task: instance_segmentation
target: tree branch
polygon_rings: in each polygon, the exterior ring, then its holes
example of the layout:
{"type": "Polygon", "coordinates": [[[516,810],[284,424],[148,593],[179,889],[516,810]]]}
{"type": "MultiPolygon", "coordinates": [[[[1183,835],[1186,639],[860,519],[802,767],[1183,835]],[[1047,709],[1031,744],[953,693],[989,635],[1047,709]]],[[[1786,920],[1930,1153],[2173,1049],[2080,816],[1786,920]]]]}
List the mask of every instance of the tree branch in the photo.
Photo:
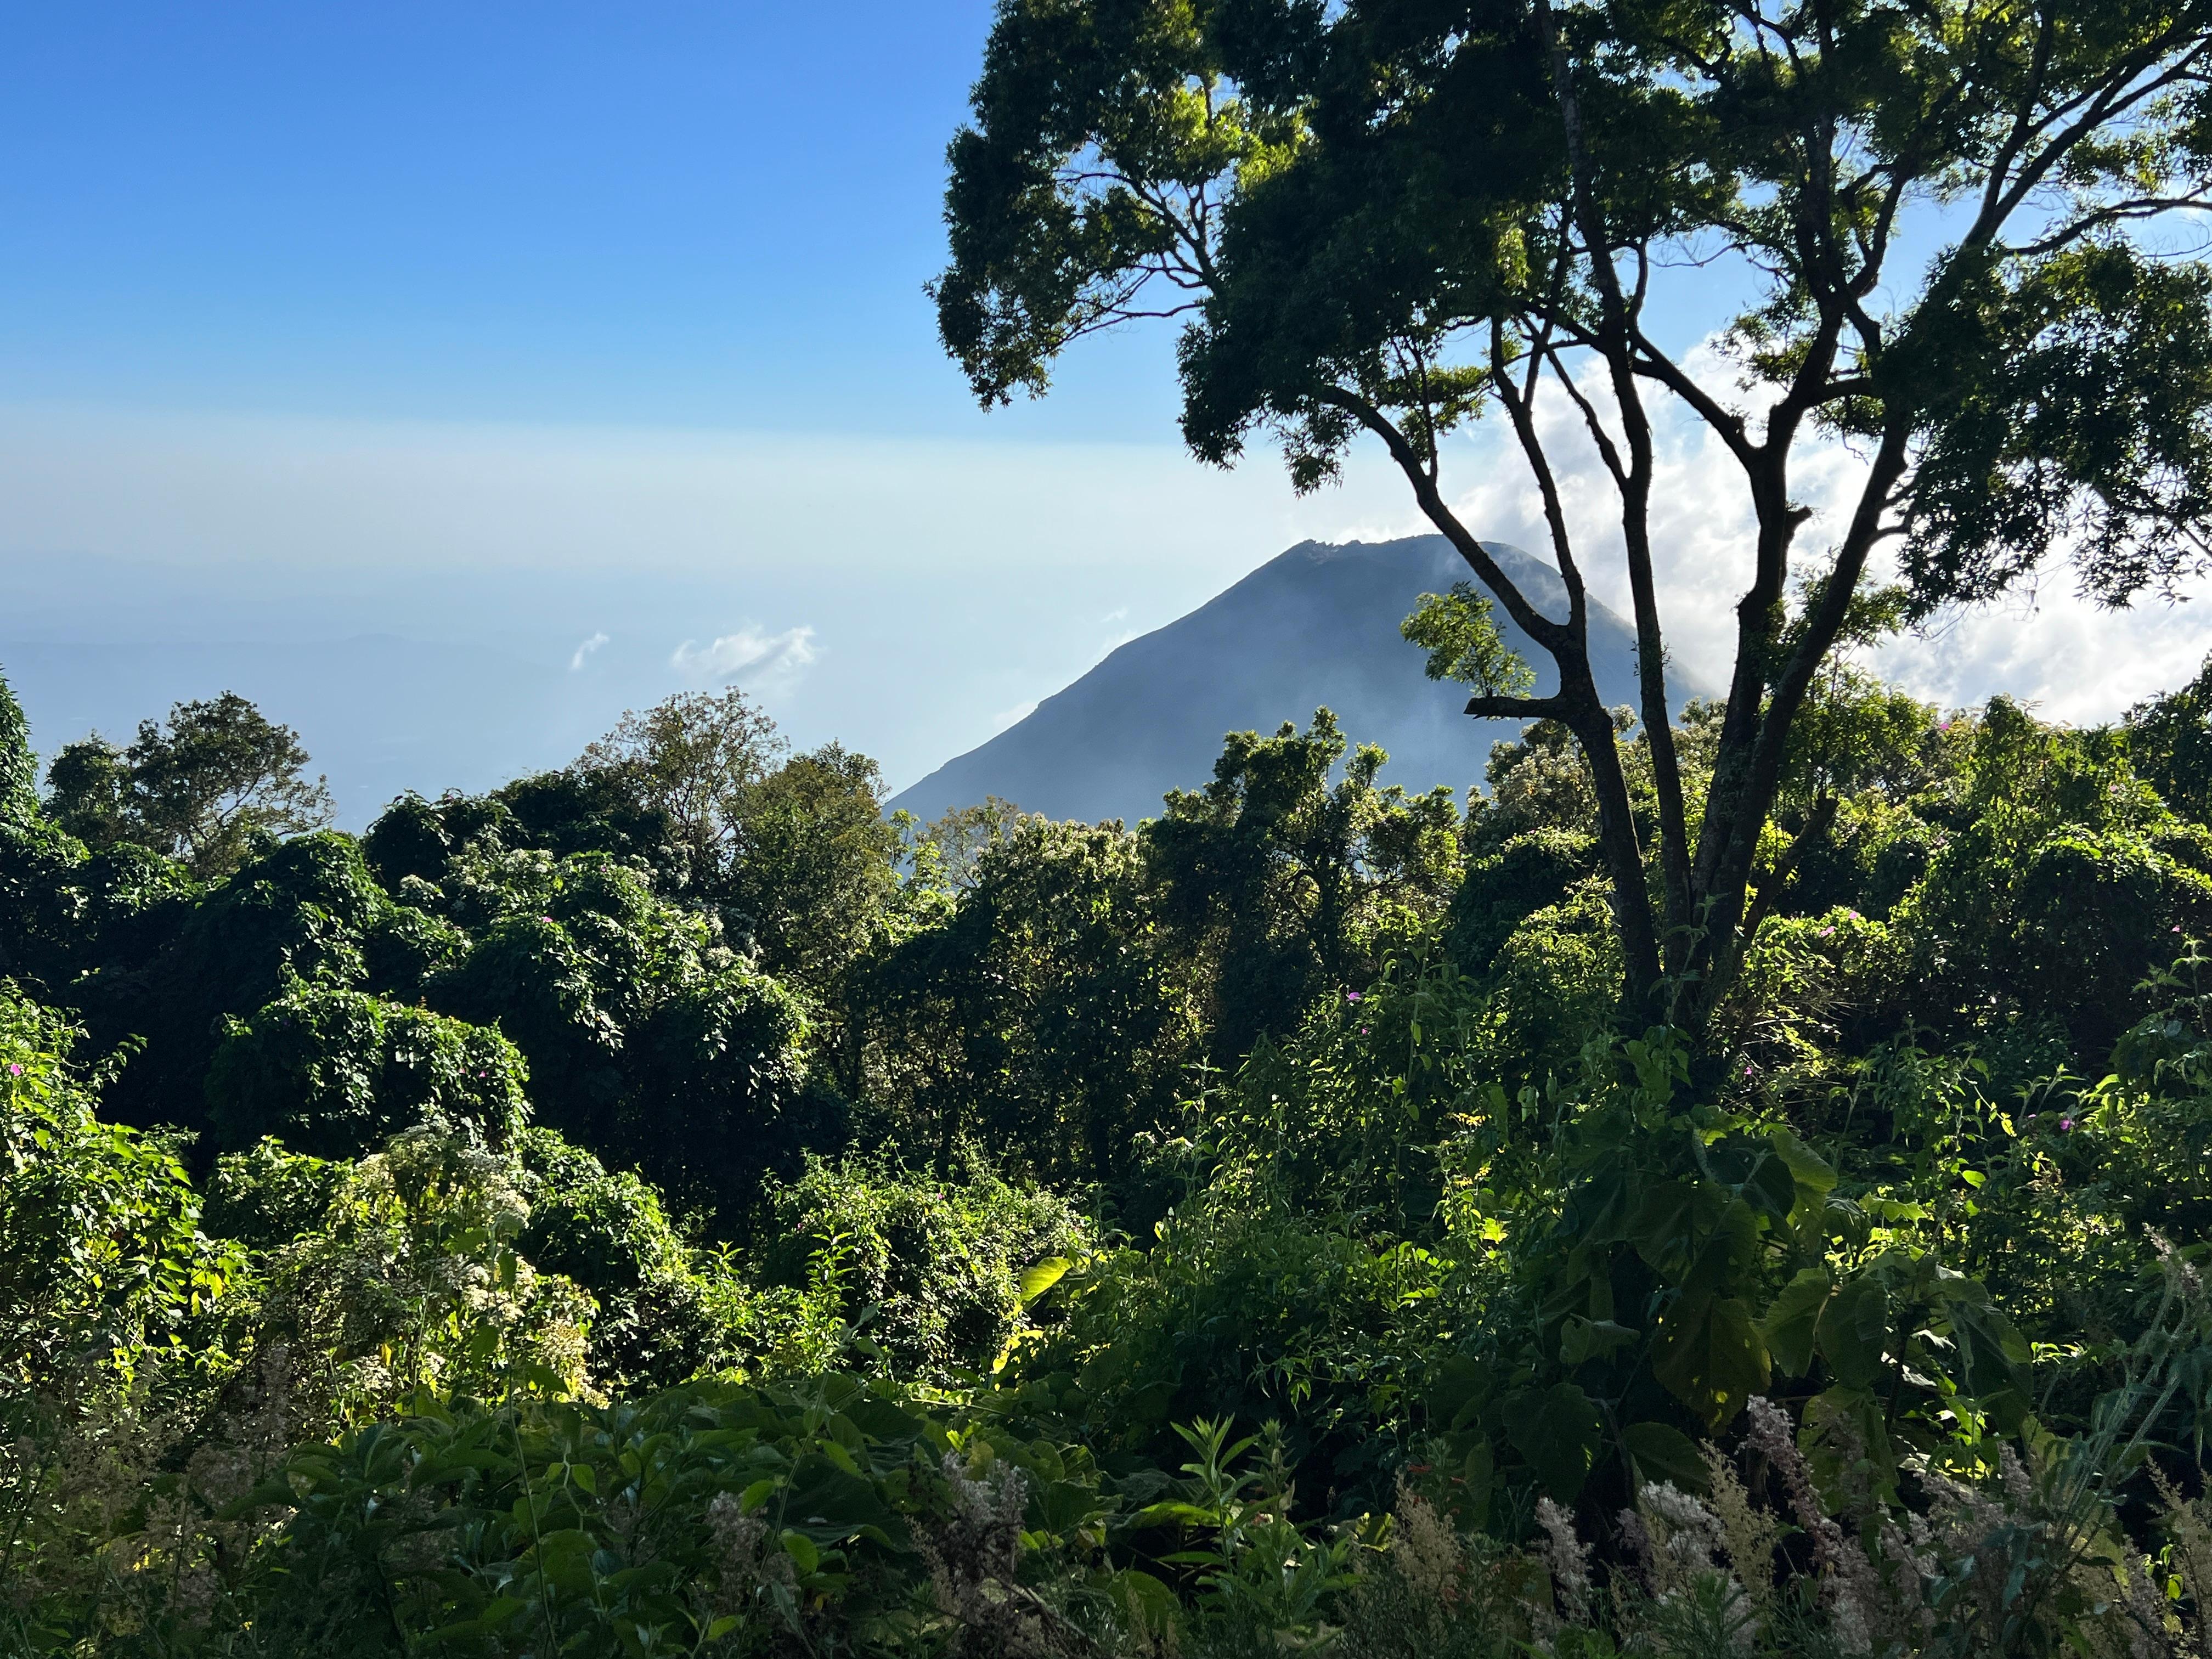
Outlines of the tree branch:
{"type": "Polygon", "coordinates": [[[1540,612],[1443,501],[1436,480],[1430,476],[1418,451],[1388,417],[1364,397],[1340,386],[1325,385],[1313,391],[1316,400],[1349,414],[1382,441],[1412,485],[1424,513],[1449,540],[1511,617],[1533,641],[1556,657],[1575,647],[1577,636],[1570,624],[1559,623],[1540,612]]]}
{"type": "Polygon", "coordinates": [[[1510,696],[1479,694],[1470,698],[1463,711],[1468,715],[1479,718],[1562,719],[1571,712],[1564,698],[1557,695],[1539,698],[1510,696]]]}

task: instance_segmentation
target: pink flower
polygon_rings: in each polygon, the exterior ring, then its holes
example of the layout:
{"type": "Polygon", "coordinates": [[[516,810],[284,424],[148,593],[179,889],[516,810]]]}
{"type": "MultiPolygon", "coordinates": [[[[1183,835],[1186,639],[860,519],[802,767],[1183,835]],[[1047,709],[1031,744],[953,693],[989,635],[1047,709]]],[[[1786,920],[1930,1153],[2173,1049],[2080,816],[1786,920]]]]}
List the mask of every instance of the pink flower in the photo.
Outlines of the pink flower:
{"type": "Polygon", "coordinates": [[[1350,991],[1346,994],[1347,1002],[1357,1003],[1362,1000],[1361,994],[1356,991],[1350,991]]]}
{"type": "Polygon", "coordinates": [[[2074,1120],[2069,1116],[2062,1116],[2059,1121],[2059,1127],[2062,1132],[2070,1132],[2074,1126],[2074,1120]]]}
{"type": "Polygon", "coordinates": [[[11,1062],[9,1066],[9,1074],[13,1076],[21,1076],[24,1073],[24,1066],[20,1063],[11,1062]]]}

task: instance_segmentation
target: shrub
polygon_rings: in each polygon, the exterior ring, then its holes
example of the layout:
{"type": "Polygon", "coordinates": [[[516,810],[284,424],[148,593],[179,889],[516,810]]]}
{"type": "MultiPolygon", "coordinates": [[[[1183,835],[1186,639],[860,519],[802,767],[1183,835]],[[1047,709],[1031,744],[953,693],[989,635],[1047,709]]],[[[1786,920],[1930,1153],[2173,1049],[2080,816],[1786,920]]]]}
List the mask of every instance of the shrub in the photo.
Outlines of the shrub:
{"type": "Polygon", "coordinates": [[[827,1266],[848,1320],[867,1316],[864,1332],[884,1350],[899,1375],[945,1382],[988,1368],[1022,1327],[1024,1271],[1042,1261],[1079,1255],[1089,1246],[1088,1230],[1067,1202],[1048,1192],[1017,1187],[998,1177],[980,1158],[971,1153],[953,1176],[937,1177],[864,1157],[811,1161],[804,1176],[773,1196],[778,1239],[764,1259],[769,1273],[787,1285],[800,1285],[817,1262],[827,1266]]]}
{"type": "Polygon", "coordinates": [[[271,1135],[319,1158],[362,1157],[404,1127],[432,1119],[470,1125],[495,1145],[512,1139],[526,1116],[526,1069],[518,1050],[500,1034],[419,1009],[398,1006],[356,991],[301,986],[245,1020],[232,1019],[209,1069],[205,1088],[217,1146],[235,1152],[271,1135]]]}
{"type": "Polygon", "coordinates": [[[591,1375],[607,1389],[649,1389],[738,1367],[754,1356],[751,1342],[757,1334],[750,1297],[729,1255],[694,1247],[670,1222],[657,1191],[633,1171],[611,1172],[595,1158],[547,1129],[526,1131],[519,1146],[531,1215],[517,1242],[521,1254],[541,1269],[566,1276],[590,1293],[597,1306],[589,1337],[588,1364],[591,1375]]]}

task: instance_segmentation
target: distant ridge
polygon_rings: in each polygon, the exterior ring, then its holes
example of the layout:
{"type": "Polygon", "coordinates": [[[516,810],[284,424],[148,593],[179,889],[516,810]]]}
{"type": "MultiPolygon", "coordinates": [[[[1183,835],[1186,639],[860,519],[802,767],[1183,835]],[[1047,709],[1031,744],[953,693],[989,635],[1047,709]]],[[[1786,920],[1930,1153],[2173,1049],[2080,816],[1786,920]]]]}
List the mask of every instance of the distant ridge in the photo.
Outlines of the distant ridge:
{"type": "MultiPolygon", "coordinates": [[[[1444,537],[1431,535],[1378,544],[1306,542],[1289,549],[1189,614],[1127,643],[1011,727],[932,773],[891,800],[925,821],[993,795],[1056,818],[1137,820],[1158,815],[1166,791],[1207,782],[1226,732],[1306,723],[1318,705],[1331,708],[1351,741],[1379,743],[1391,756],[1382,779],[1419,793],[1441,782],[1462,794],[1479,781],[1492,743],[1517,734],[1519,723],[1465,717],[1466,689],[1426,679],[1422,653],[1401,640],[1397,629],[1423,592],[1442,592],[1472,573],[1444,537]]],[[[1633,631],[1620,616],[1593,603],[1590,623],[1593,668],[1607,703],[1635,702],[1633,631]]],[[[1565,590],[1555,569],[1516,547],[1484,544],[1510,576],[1547,615],[1565,616],[1565,590]]],[[[1504,617],[1495,613],[1508,639],[1537,671],[1540,694],[1557,689],[1548,659],[1504,617]]],[[[1705,690],[1674,675],[1676,701],[1705,690]]]]}

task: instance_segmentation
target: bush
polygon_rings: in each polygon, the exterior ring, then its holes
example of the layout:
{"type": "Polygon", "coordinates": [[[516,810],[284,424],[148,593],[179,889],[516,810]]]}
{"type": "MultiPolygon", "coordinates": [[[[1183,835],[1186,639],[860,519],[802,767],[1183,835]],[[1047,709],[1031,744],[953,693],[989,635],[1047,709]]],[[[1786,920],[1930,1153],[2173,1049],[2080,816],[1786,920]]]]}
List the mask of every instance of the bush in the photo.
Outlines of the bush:
{"type": "Polygon", "coordinates": [[[946,1382],[988,1369],[1022,1328],[1024,1271],[1041,1262],[1077,1256],[1089,1246],[1088,1230],[1067,1202],[1045,1191],[1016,1187],[1000,1179],[972,1153],[953,1176],[935,1177],[862,1157],[811,1161],[805,1176],[772,1198],[778,1238],[765,1257],[766,1270],[787,1285],[804,1284],[818,1267],[827,1271],[848,1321],[866,1317],[864,1332],[884,1350],[898,1374],[946,1382]]]}
{"type": "Polygon", "coordinates": [[[497,1032],[351,991],[301,986],[246,1020],[232,1019],[210,1066],[205,1087],[216,1146],[238,1152],[270,1135],[317,1158],[349,1158],[365,1155],[404,1127],[431,1120],[467,1124],[494,1145],[510,1140],[526,1118],[526,1068],[517,1048],[497,1032]]]}
{"type": "Polygon", "coordinates": [[[726,1255],[695,1248],[672,1224],[654,1188],[633,1172],[609,1172],[598,1159],[547,1130],[532,1128],[522,1136],[519,1149],[531,1212],[517,1247],[535,1266],[574,1280],[596,1303],[586,1353],[590,1373],[604,1388],[635,1390],[668,1387],[718,1371],[735,1370],[754,1356],[752,1308],[734,1263],[726,1255]]]}
{"type": "Polygon", "coordinates": [[[275,1250],[318,1230],[326,1221],[331,1206],[344,1185],[349,1172],[346,1164],[289,1152],[274,1139],[264,1139],[247,1150],[221,1155],[209,1177],[202,1222],[210,1237],[235,1241],[255,1251],[275,1250]]]}
{"type": "Polygon", "coordinates": [[[373,926],[364,942],[363,962],[367,986],[377,994],[398,1003],[419,999],[437,976],[456,966],[466,954],[469,942],[465,934],[444,919],[410,904],[398,903],[387,909],[373,926]]]}
{"type": "Polygon", "coordinates": [[[333,989],[354,988],[362,979],[365,937],[387,905],[349,836],[323,831],[283,843],[238,870],[194,908],[162,952],[135,973],[102,975],[79,987],[88,1024],[104,1046],[143,1036],[146,1048],[107,1093],[111,1107],[127,1121],[196,1127],[204,1121],[206,1068],[220,1040],[226,1017],[245,1017],[281,996],[295,982],[333,989]]]}
{"type": "Polygon", "coordinates": [[[236,1253],[211,1243],[199,1231],[200,1201],[181,1164],[174,1139],[103,1122],[94,1115],[94,1077],[73,1066],[70,1054],[82,1034],[0,980],[0,1406],[21,1406],[60,1386],[71,1367],[82,1364],[125,1376],[150,1351],[181,1344],[188,1364],[198,1362],[191,1339],[205,1345],[216,1334],[199,1317],[239,1267],[236,1253]]]}

